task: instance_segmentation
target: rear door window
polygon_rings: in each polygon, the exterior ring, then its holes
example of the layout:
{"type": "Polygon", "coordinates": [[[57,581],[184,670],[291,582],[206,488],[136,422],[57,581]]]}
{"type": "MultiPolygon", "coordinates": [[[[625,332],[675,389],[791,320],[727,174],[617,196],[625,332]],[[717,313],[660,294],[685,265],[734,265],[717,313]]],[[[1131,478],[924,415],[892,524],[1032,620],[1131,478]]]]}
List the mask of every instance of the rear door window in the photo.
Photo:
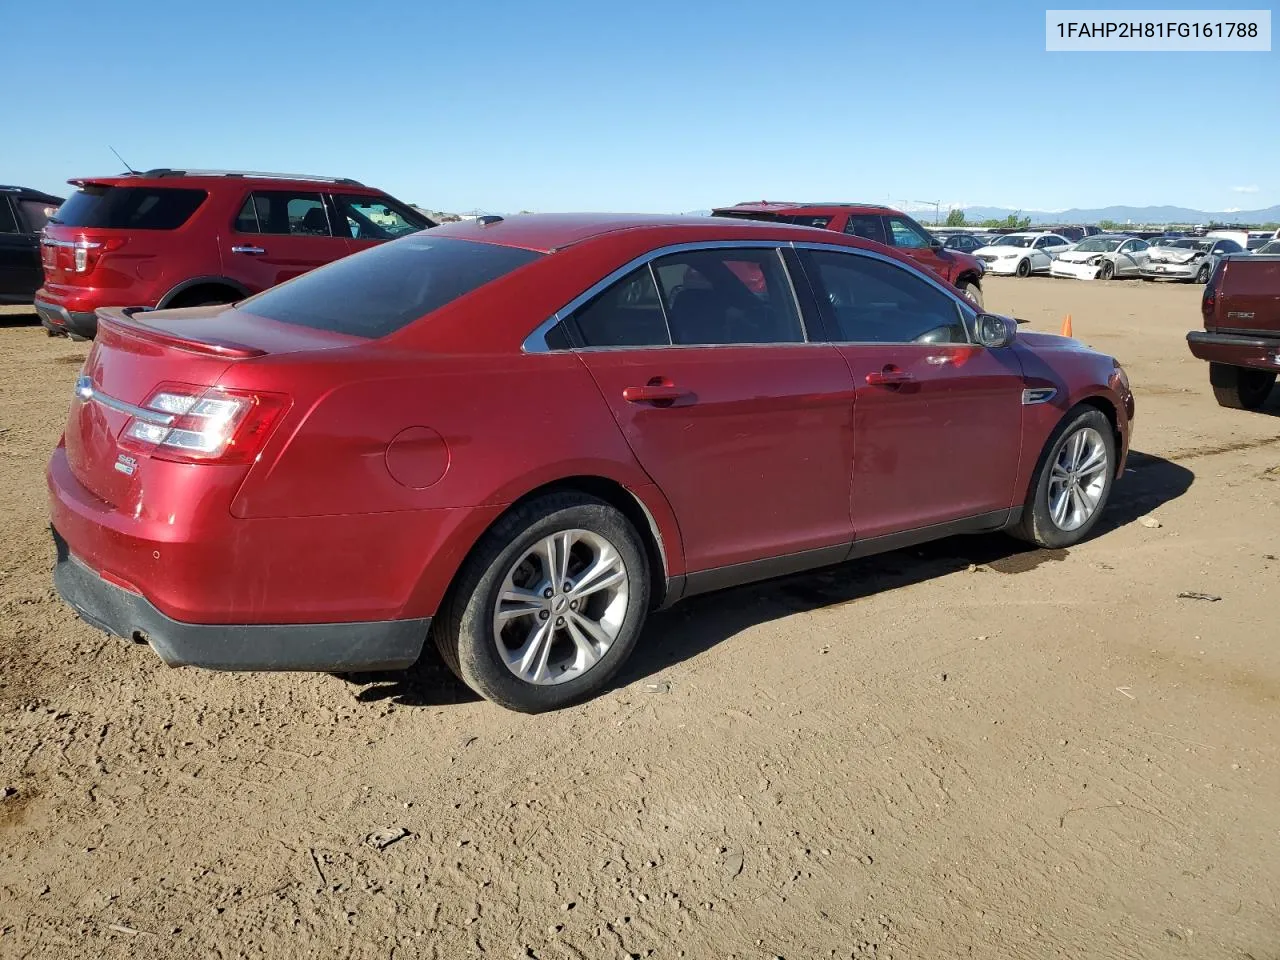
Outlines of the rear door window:
{"type": "Polygon", "coordinates": [[[237,232],[244,233],[282,235],[332,236],[328,214],[321,193],[289,191],[256,191],[247,198],[236,219],[234,226],[237,232]]]}
{"type": "Polygon", "coordinates": [[[87,184],[67,199],[50,219],[52,223],[73,227],[150,230],[173,230],[184,225],[207,197],[207,191],[187,188],[131,187],[87,184]]]}
{"type": "Polygon", "coordinates": [[[663,307],[660,301],[650,266],[646,264],[611,285],[572,314],[571,322],[581,343],[586,347],[665,346],[671,342],[663,307]]]}
{"type": "Polygon", "coordinates": [[[534,251],[493,244],[434,237],[423,232],[341,259],[244,301],[240,307],[250,313],[276,321],[349,335],[370,338],[382,337],[542,256],[534,251]]]}
{"type": "Polygon", "coordinates": [[[844,228],[844,233],[888,245],[889,242],[885,232],[883,220],[879,215],[849,215],[844,228]]]}
{"type": "Polygon", "coordinates": [[[57,208],[57,204],[43,201],[31,200],[18,200],[17,205],[21,220],[20,227],[25,226],[25,233],[39,234],[57,208]]]}
{"type": "Polygon", "coordinates": [[[770,248],[695,250],[661,257],[653,262],[673,343],[690,345],[794,343],[805,339],[793,291],[778,251],[770,248]]]}

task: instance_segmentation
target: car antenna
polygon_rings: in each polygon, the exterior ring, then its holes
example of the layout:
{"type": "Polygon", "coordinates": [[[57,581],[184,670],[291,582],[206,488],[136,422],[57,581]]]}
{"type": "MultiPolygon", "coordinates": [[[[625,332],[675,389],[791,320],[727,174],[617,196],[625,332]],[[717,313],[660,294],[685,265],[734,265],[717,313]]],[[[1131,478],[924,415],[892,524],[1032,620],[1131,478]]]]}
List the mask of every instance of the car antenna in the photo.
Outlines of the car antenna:
{"type": "Polygon", "coordinates": [[[137,175],[137,171],[133,169],[115,149],[109,145],[109,148],[113,154],[117,157],[126,168],[130,174],[137,175]]]}

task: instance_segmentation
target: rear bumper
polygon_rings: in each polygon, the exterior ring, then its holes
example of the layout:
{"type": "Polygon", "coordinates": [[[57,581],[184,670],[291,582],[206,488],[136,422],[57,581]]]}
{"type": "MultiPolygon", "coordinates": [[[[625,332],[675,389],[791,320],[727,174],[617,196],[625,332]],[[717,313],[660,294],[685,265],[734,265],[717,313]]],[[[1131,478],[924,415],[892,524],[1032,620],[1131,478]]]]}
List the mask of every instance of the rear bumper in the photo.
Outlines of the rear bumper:
{"type": "Polygon", "coordinates": [[[405,669],[418,659],[430,625],[430,618],[368,622],[313,624],[192,624],[171,619],[142,597],[105,580],[71,555],[65,541],[53,530],[58,555],[53,579],[60,596],[88,623],[112,635],[132,640],[145,640],[167,665],[238,671],[352,671],[405,669]]]}
{"type": "Polygon", "coordinates": [[[37,297],[34,301],[34,306],[43,326],[52,332],[63,333],[90,340],[96,335],[97,325],[96,315],[92,311],[88,312],[70,311],[62,306],[37,297]]]}
{"type": "Polygon", "coordinates": [[[1198,359],[1240,367],[1273,371],[1280,371],[1280,337],[1252,337],[1240,334],[1227,334],[1202,331],[1193,331],[1186,334],[1189,350],[1198,359]]]}

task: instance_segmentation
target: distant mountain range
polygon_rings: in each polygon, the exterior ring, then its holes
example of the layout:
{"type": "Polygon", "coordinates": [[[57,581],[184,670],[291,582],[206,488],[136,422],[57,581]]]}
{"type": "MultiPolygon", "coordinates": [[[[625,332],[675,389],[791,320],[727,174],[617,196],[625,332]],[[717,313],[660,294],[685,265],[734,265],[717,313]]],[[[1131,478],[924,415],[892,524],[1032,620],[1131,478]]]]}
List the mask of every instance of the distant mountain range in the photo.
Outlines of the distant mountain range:
{"type": "Polygon", "coordinates": [[[1152,206],[1144,207],[1114,206],[1092,209],[1075,208],[1062,211],[1017,211],[1005,208],[983,207],[964,207],[966,219],[972,221],[1004,218],[1014,213],[1021,217],[1030,217],[1033,223],[1085,224],[1109,220],[1117,223],[1150,224],[1180,223],[1187,224],[1232,223],[1255,224],[1280,222],[1280,205],[1258,210],[1220,211],[1205,211],[1173,206],[1152,206]]]}
{"type": "MultiPolygon", "coordinates": [[[[1034,224],[1096,224],[1106,219],[1121,224],[1191,224],[1234,223],[1249,224],[1280,223],[1280,205],[1258,210],[1223,211],[1213,212],[1173,206],[1152,206],[1144,207],[1114,206],[1090,209],[1073,208],[1061,211],[1040,211],[978,206],[967,206],[962,208],[969,223],[1005,218],[1009,216],[1029,217],[1034,224]]],[[[927,226],[936,212],[932,205],[922,206],[917,203],[890,203],[887,204],[910,213],[927,226]]],[[[691,215],[710,215],[710,210],[687,211],[691,215]]],[[[950,208],[943,204],[937,214],[944,218],[950,208]]]]}

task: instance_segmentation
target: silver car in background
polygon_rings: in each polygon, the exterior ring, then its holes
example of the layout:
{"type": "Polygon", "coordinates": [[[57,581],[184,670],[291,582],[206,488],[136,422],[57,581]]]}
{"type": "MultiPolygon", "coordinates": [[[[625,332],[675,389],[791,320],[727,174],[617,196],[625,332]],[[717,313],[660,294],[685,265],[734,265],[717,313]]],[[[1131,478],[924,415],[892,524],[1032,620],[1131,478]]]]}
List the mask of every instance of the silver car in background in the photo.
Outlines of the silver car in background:
{"type": "Polygon", "coordinates": [[[1059,254],[1050,267],[1050,274],[1055,277],[1110,280],[1114,277],[1139,277],[1148,261],[1150,246],[1146,241],[1124,235],[1093,235],[1085,238],[1068,250],[1059,254]]]}
{"type": "Polygon", "coordinates": [[[1193,281],[1204,284],[1208,281],[1220,258],[1227,254],[1245,252],[1243,246],[1231,239],[1204,237],[1188,237],[1177,240],[1170,244],[1149,248],[1147,265],[1140,272],[1144,279],[1193,281]]]}

